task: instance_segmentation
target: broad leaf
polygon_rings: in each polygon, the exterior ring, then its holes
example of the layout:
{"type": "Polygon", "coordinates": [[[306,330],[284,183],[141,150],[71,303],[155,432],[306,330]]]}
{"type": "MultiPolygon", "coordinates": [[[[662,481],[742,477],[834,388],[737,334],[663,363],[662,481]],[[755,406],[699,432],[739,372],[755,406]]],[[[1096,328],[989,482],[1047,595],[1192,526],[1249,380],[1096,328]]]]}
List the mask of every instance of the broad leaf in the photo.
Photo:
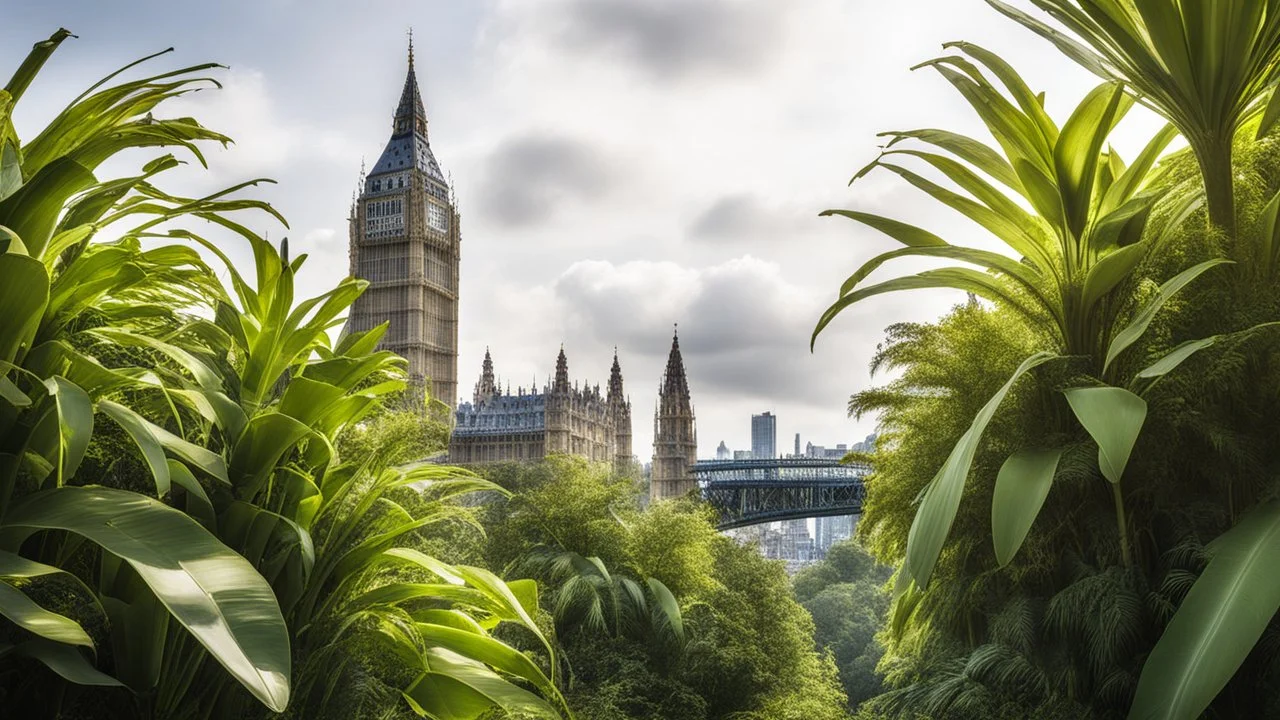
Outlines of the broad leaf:
{"type": "Polygon", "coordinates": [[[289,634],[270,586],[245,559],[225,546],[188,516],[139,493],[89,486],[58,488],[29,495],[14,504],[4,519],[4,539],[12,544],[39,530],[64,530],[82,535],[129,563],[172,614],[245,687],[272,710],[282,712],[288,703],[290,675],[289,634]]]}
{"type": "Polygon", "coordinates": [[[1104,364],[1104,373],[1114,359],[1124,350],[1137,341],[1146,330],[1156,314],[1165,303],[1186,285],[1206,271],[1219,265],[1233,262],[1225,259],[1213,259],[1198,264],[1183,271],[1161,285],[1155,296],[1140,308],[1128,325],[1115,335],[1110,344],[1104,364]]]}
{"type": "Polygon", "coordinates": [[[1063,449],[1046,450],[1022,450],[1010,456],[999,470],[994,489],[992,505],[992,529],[995,552],[999,565],[1003,567],[1012,559],[1025,539],[1047,496],[1063,449]]]}
{"type": "Polygon", "coordinates": [[[909,532],[906,560],[916,584],[922,589],[926,587],[956,514],[967,477],[983,433],[998,407],[1018,379],[1027,372],[1057,356],[1048,352],[1038,352],[1025,359],[1009,379],[981,409],[968,429],[959,440],[946,461],[926,490],[909,532]]]}
{"type": "Polygon", "coordinates": [[[405,696],[417,708],[440,720],[474,720],[496,707],[518,715],[525,713],[534,717],[559,718],[559,714],[542,698],[512,684],[484,666],[445,649],[432,649],[427,652],[427,662],[430,669],[405,691],[405,696]]]}
{"type": "Polygon", "coordinates": [[[1280,607],[1280,574],[1275,571],[1275,559],[1280,552],[1280,503],[1269,502],[1251,511],[1232,528],[1207,546],[1212,559],[1189,591],[1144,664],[1129,715],[1130,720],[1193,720],[1201,715],[1238,669],[1280,607]]]}
{"type": "Polygon", "coordinates": [[[1083,427],[1092,436],[1099,446],[1099,463],[1103,476],[1112,483],[1119,483],[1137,438],[1145,421],[1147,405],[1144,399],[1124,389],[1112,387],[1089,387],[1085,388],[1071,388],[1064,391],[1071,408],[1083,427]]]}

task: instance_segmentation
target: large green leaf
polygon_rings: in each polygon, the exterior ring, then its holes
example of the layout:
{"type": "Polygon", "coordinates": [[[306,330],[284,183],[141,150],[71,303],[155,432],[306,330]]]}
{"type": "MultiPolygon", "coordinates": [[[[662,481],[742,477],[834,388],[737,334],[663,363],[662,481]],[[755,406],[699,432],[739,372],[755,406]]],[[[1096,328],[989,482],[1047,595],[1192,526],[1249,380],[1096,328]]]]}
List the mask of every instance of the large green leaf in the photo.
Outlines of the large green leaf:
{"type": "Polygon", "coordinates": [[[129,408],[109,400],[103,400],[98,402],[98,409],[116,422],[136,444],[143,459],[150,471],[154,480],[157,494],[162,497],[170,492],[170,477],[169,466],[165,457],[163,447],[153,431],[154,425],[129,408]]]}
{"type": "Polygon", "coordinates": [[[536,695],[510,683],[483,665],[448,650],[434,648],[427,651],[426,658],[430,669],[405,691],[405,696],[417,708],[440,720],[474,720],[496,707],[517,715],[524,713],[535,717],[556,718],[560,717],[553,707],[536,695]]]}
{"type": "Polygon", "coordinates": [[[1103,143],[1115,124],[1133,103],[1133,98],[1123,92],[1123,86],[1115,83],[1104,83],[1093,90],[1077,107],[1063,128],[1054,151],[1058,182],[1067,211],[1068,224],[1073,234],[1079,237],[1084,231],[1092,201],[1095,171],[1103,143]]]}
{"type": "Polygon", "coordinates": [[[1001,467],[995,483],[992,505],[992,530],[995,553],[1000,567],[1006,565],[1018,551],[1045,501],[1063,450],[1059,448],[1047,450],[1022,450],[1010,456],[1001,467]]]}
{"type": "Polygon", "coordinates": [[[684,631],[683,620],[677,600],[668,588],[656,578],[647,578],[647,584],[655,599],[654,610],[661,623],[670,629],[672,633],[680,643],[684,642],[684,631]]]}
{"type": "Polygon", "coordinates": [[[13,362],[19,358],[19,352],[28,349],[43,317],[49,294],[49,277],[43,264],[32,258],[21,254],[0,252],[0,308],[5,309],[0,315],[0,362],[13,362]]]}
{"type": "Polygon", "coordinates": [[[4,517],[4,538],[12,545],[39,530],[64,530],[82,535],[128,562],[173,615],[244,686],[273,711],[282,712],[288,703],[290,676],[289,634],[270,586],[245,559],[222,544],[192,518],[141,494],[101,487],[61,487],[31,494],[16,502],[4,517]]]}
{"type": "Polygon", "coordinates": [[[1084,388],[1071,388],[1064,391],[1071,408],[1083,427],[1092,436],[1099,446],[1099,464],[1104,477],[1112,483],[1119,483],[1137,438],[1145,421],[1147,406],[1146,401],[1126,389],[1111,387],[1088,387],[1084,388]]]}
{"type": "Polygon", "coordinates": [[[75,646],[65,644],[42,638],[35,638],[15,646],[0,648],[0,657],[8,654],[23,655],[37,659],[66,680],[83,685],[118,687],[122,685],[120,681],[96,669],[75,646]]]}
{"type": "Polygon", "coordinates": [[[1124,350],[1137,341],[1146,330],[1156,314],[1163,305],[1186,285],[1203,273],[1216,266],[1233,262],[1225,259],[1213,259],[1198,264],[1183,271],[1161,285],[1157,293],[1140,308],[1128,325],[1116,334],[1109,345],[1104,365],[1104,373],[1114,359],[1124,350]]]}
{"type": "Polygon", "coordinates": [[[926,587],[956,514],[967,477],[983,433],[1000,404],[1019,378],[1032,369],[1056,357],[1053,353],[1041,351],[1025,359],[1006,382],[981,409],[970,426],[957,443],[944,464],[925,491],[909,532],[906,561],[914,580],[921,589],[926,587]]]}
{"type": "Polygon", "coordinates": [[[56,464],[60,484],[73,477],[87,450],[93,430],[94,421],[93,404],[83,389],[62,377],[56,376],[45,380],[44,384],[56,403],[57,417],[57,441],[58,453],[56,464]]]}
{"type": "Polygon", "coordinates": [[[482,662],[496,669],[523,679],[531,683],[548,697],[558,697],[556,688],[542,671],[528,656],[504,643],[487,636],[451,627],[420,623],[417,630],[425,642],[455,652],[464,657],[482,662]]]}
{"type": "Polygon", "coordinates": [[[0,551],[0,613],[22,628],[53,641],[84,646],[92,650],[95,644],[78,622],[63,615],[49,611],[34,602],[20,589],[9,583],[8,579],[26,579],[48,575],[60,575],[74,577],[57,568],[39,563],[9,552],[0,551]]]}
{"type": "Polygon", "coordinates": [[[1130,720],[1192,720],[1199,717],[1232,677],[1280,607],[1280,573],[1275,572],[1275,559],[1280,552],[1280,504],[1273,501],[1253,509],[1238,524],[1208,545],[1211,560],[1193,585],[1144,663],[1129,716],[1130,720]]]}

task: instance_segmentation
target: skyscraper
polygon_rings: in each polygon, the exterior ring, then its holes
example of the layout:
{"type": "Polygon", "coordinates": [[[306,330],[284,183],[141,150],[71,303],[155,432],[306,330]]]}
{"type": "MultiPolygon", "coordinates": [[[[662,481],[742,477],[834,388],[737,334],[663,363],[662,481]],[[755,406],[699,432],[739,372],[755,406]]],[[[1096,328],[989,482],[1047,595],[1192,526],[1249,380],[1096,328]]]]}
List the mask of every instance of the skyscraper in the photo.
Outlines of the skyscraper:
{"type": "Polygon", "coordinates": [[[767,411],[762,414],[752,416],[752,454],[755,459],[771,459],[777,457],[776,442],[776,416],[767,411]]]}
{"type": "Polygon", "coordinates": [[[345,332],[363,332],[389,321],[389,328],[378,345],[408,359],[410,381],[419,388],[429,387],[433,397],[455,408],[458,398],[457,370],[460,240],[459,219],[451,189],[428,143],[427,119],[414,68],[413,46],[410,40],[407,76],[393,118],[392,134],[382,154],[362,182],[358,198],[354,201],[349,219],[351,275],[370,281],[369,287],[353,306],[345,332]]]}
{"type": "Polygon", "coordinates": [[[654,427],[654,450],[650,489],[651,501],[681,496],[696,488],[696,482],[688,471],[696,461],[697,446],[695,420],[687,380],[678,342],[678,335],[674,334],[667,364],[660,386],[658,404],[655,410],[654,427]]]}

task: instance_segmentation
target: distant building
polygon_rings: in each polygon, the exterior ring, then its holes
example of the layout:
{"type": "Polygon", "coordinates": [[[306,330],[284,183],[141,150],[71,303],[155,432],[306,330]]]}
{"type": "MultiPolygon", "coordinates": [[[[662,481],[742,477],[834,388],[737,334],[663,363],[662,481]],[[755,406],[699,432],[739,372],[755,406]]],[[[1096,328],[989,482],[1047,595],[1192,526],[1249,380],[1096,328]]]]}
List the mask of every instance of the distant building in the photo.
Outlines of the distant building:
{"type": "Polygon", "coordinates": [[[480,378],[475,387],[472,402],[460,405],[455,414],[456,422],[450,441],[449,462],[464,465],[506,461],[534,461],[553,453],[574,454],[595,462],[612,462],[620,471],[633,463],[630,401],[624,395],[621,371],[616,350],[606,397],[601,395],[599,386],[587,387],[570,386],[566,357],[562,346],[557,361],[555,380],[539,392],[518,388],[516,393],[502,393],[495,378],[491,356],[487,348],[480,378]]]}
{"type": "Polygon", "coordinates": [[[796,433],[794,443],[794,456],[797,457],[799,456],[801,451],[800,438],[800,433],[796,433]]]}
{"type": "Polygon", "coordinates": [[[810,442],[806,444],[804,456],[812,458],[834,459],[838,460],[844,457],[849,451],[849,446],[846,444],[839,444],[832,448],[816,445],[810,442]]]}
{"type": "Polygon", "coordinates": [[[875,451],[876,448],[877,434],[873,433],[866,436],[864,440],[854,444],[851,450],[857,452],[871,453],[875,451]]]}
{"type": "Polygon", "coordinates": [[[454,409],[459,398],[457,377],[460,220],[451,188],[430,148],[427,131],[428,123],[414,69],[413,47],[410,42],[407,75],[393,119],[393,133],[373,169],[365,176],[362,169],[360,194],[353,202],[349,217],[349,274],[371,283],[352,306],[344,333],[364,333],[384,323],[390,324],[377,346],[406,357],[410,382],[418,390],[429,388],[433,397],[454,409]]]}
{"type": "Polygon", "coordinates": [[[855,525],[855,516],[834,516],[815,518],[815,527],[814,540],[815,552],[820,556],[824,556],[832,545],[852,537],[855,525]]]}
{"type": "Polygon", "coordinates": [[[762,414],[752,416],[751,432],[752,436],[752,451],[754,459],[771,459],[777,457],[777,435],[776,416],[767,411],[762,414]]]}
{"type": "Polygon", "coordinates": [[[660,385],[658,402],[654,418],[654,444],[653,467],[650,486],[650,496],[653,501],[682,496],[695,489],[698,485],[688,470],[696,463],[697,442],[694,411],[691,403],[688,383],[678,343],[678,335],[674,334],[666,368],[660,385]]]}
{"type": "Polygon", "coordinates": [[[753,459],[753,455],[752,451],[746,450],[734,450],[733,453],[733,460],[748,460],[753,459]]]}
{"type": "Polygon", "coordinates": [[[728,460],[732,458],[732,453],[729,449],[724,441],[722,440],[716,450],[716,460],[728,460]]]}

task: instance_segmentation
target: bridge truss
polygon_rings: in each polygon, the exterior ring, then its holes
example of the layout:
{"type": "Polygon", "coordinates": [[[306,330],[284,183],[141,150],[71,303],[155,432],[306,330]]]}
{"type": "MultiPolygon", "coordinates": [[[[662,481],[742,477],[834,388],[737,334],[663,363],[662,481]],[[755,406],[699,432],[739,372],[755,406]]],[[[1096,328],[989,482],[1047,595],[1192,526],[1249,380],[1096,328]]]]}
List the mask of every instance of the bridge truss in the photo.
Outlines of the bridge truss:
{"type": "Polygon", "coordinates": [[[699,461],[691,469],[704,499],[716,509],[721,517],[718,526],[721,530],[780,520],[860,514],[865,493],[863,478],[870,468],[861,464],[841,464],[835,459],[803,458],[778,458],[745,460],[699,461]]]}

